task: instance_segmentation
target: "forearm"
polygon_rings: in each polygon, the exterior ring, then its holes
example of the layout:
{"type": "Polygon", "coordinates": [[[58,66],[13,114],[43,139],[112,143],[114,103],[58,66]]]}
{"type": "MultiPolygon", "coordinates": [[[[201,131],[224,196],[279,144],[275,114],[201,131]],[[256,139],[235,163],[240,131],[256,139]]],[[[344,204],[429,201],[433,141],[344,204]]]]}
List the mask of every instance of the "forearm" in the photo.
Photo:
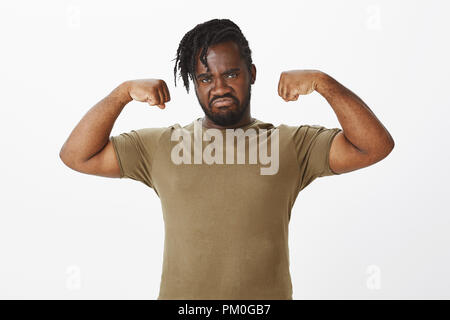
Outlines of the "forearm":
{"type": "Polygon", "coordinates": [[[126,104],[132,100],[128,92],[127,82],[124,82],[116,88],[107,96],[100,101],[95,105],[86,113],[73,130],[64,144],[61,149],[60,154],[61,159],[67,164],[75,165],[82,162],[86,161],[102,150],[107,143],[113,126],[116,120],[126,104]]]}
{"type": "Polygon", "coordinates": [[[333,109],[342,127],[346,139],[350,142],[360,151],[367,154],[382,154],[390,152],[395,144],[390,134],[367,105],[356,95],[351,91],[342,85],[330,76],[324,73],[320,73],[316,89],[328,102],[333,109]]]}

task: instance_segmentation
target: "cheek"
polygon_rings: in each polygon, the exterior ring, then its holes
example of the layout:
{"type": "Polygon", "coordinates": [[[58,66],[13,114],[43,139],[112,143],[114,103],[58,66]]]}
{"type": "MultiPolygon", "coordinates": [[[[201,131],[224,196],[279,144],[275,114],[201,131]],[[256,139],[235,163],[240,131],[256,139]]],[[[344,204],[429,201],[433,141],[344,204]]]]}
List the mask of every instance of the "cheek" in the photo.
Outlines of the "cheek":
{"type": "Polygon", "coordinates": [[[208,96],[207,91],[204,91],[200,93],[200,98],[203,100],[201,101],[206,101],[208,100],[208,96]]]}
{"type": "Polygon", "coordinates": [[[236,88],[236,92],[238,95],[238,97],[241,101],[247,96],[248,92],[248,85],[244,80],[239,86],[239,88],[236,88]]]}
{"type": "Polygon", "coordinates": [[[207,93],[205,91],[204,93],[200,93],[200,99],[203,104],[207,106],[209,106],[209,99],[210,99],[207,93]]]}

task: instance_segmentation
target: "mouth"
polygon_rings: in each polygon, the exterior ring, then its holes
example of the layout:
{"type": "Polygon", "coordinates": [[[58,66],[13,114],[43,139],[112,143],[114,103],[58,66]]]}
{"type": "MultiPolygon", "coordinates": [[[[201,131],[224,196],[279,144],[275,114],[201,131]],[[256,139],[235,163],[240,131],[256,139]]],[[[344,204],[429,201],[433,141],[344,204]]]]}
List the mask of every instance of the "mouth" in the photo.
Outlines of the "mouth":
{"type": "Polygon", "coordinates": [[[228,98],[222,98],[214,101],[213,106],[220,109],[225,109],[229,107],[234,104],[234,101],[232,99],[228,98]]]}

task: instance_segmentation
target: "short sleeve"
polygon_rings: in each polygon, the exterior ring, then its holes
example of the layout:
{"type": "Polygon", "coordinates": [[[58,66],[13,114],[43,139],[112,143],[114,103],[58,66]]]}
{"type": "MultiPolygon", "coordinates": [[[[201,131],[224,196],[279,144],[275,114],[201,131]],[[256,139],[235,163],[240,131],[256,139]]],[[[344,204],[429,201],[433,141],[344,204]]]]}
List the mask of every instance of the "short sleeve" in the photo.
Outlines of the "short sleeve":
{"type": "Polygon", "coordinates": [[[135,130],[110,137],[119,163],[120,171],[120,178],[129,178],[143,183],[152,188],[153,188],[152,173],[152,161],[157,151],[160,138],[164,129],[165,128],[144,128],[142,129],[135,130]]]}
{"type": "Polygon", "coordinates": [[[293,143],[299,166],[301,179],[300,184],[300,191],[318,177],[330,176],[339,174],[332,171],[329,165],[329,154],[332,142],[334,138],[342,129],[338,128],[328,128],[318,125],[303,125],[299,126],[289,126],[290,137],[293,143]]]}

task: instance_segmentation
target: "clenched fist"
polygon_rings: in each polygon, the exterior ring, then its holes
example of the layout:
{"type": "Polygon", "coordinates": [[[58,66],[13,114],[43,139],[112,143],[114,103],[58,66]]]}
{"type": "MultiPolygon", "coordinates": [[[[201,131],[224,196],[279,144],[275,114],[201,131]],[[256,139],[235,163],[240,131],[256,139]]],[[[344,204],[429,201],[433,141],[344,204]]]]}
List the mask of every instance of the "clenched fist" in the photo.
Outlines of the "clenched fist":
{"type": "Polygon", "coordinates": [[[127,89],[129,94],[132,99],[138,101],[143,102],[147,102],[151,106],[156,105],[160,108],[164,110],[166,102],[170,101],[170,94],[167,85],[164,80],[158,79],[140,79],[138,80],[131,80],[127,81],[127,89]]]}
{"type": "Polygon", "coordinates": [[[315,70],[291,70],[282,72],[280,78],[278,86],[278,92],[279,96],[283,98],[286,102],[290,101],[294,101],[298,99],[299,95],[306,95],[312,92],[317,89],[317,85],[320,78],[319,78],[323,73],[319,71],[315,70]]]}

